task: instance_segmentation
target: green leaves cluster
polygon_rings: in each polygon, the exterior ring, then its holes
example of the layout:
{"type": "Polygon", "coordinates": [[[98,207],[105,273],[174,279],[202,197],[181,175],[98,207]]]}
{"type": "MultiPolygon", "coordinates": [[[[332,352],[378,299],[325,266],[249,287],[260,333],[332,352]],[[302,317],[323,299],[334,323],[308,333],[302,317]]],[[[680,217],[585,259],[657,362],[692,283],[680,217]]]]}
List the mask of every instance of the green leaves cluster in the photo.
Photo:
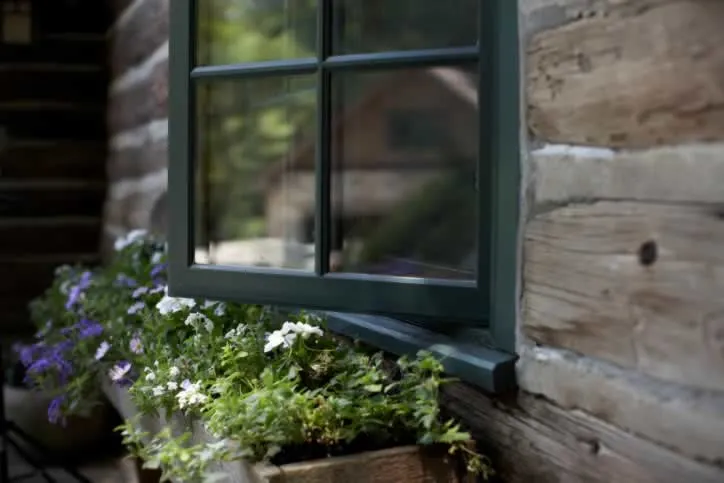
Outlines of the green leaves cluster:
{"type": "Polygon", "coordinates": [[[309,312],[285,313],[269,307],[176,298],[165,293],[164,250],[157,240],[146,236],[121,248],[108,268],[95,270],[76,307],[67,310],[68,287],[77,284],[80,270],[62,269],[55,283],[33,307],[37,321],[52,317],[53,323],[44,329],[40,344],[68,342],[68,327],[78,326],[78,320],[91,318],[103,328],[101,333],[74,339],[67,355],[73,366],[73,376],[65,382],[56,381],[56,390],[64,396],[64,414],[74,413],[82,404],[99,399],[99,382],[122,364],[127,364],[118,384],[131,383],[130,394],[142,415],[155,415],[169,421],[184,417],[188,425],[173,424],[156,434],[147,434],[137,420],[127,420],[121,429],[126,444],[152,466],[163,468],[164,478],[190,482],[213,481],[218,463],[242,458],[251,463],[270,462],[279,463],[406,444],[447,445],[452,452],[462,452],[470,471],[485,475],[490,472],[487,460],[467,447],[470,436],[453,420],[442,418],[439,402],[440,388],[446,383],[441,362],[426,351],[390,362],[383,354],[335,336],[326,329],[324,320],[309,312]],[[101,342],[110,346],[100,358],[97,353],[101,342]]]}

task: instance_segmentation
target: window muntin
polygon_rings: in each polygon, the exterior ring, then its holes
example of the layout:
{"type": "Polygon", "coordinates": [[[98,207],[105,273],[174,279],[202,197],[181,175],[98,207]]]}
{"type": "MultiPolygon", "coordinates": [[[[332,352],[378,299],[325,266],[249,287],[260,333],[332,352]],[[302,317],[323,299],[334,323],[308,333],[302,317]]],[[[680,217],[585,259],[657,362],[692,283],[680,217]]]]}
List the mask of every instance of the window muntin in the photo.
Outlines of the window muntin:
{"type": "MultiPolygon", "coordinates": [[[[409,317],[416,320],[457,321],[484,321],[514,319],[515,283],[515,251],[516,216],[518,176],[517,38],[515,1],[487,0],[478,2],[480,40],[474,45],[456,48],[432,47],[428,50],[394,51],[333,56],[333,0],[318,0],[315,58],[276,59],[268,61],[196,67],[196,1],[181,0],[171,4],[172,20],[170,134],[171,168],[169,172],[169,187],[172,204],[170,227],[170,292],[177,295],[208,297],[318,309],[409,317]],[[479,220],[476,228],[479,248],[476,278],[470,281],[331,272],[330,251],[332,241],[331,190],[332,159],[329,130],[332,108],[332,80],[334,72],[451,66],[480,60],[481,83],[487,87],[479,95],[480,135],[477,186],[479,220]],[[317,75],[319,126],[315,174],[316,206],[314,235],[317,251],[314,272],[251,267],[210,266],[194,264],[194,197],[193,180],[195,143],[192,125],[196,117],[193,85],[203,81],[217,82],[222,79],[283,76],[313,73],[317,75]]],[[[505,326],[490,325],[491,334],[503,334],[503,347],[511,347],[511,336],[505,326]]]]}

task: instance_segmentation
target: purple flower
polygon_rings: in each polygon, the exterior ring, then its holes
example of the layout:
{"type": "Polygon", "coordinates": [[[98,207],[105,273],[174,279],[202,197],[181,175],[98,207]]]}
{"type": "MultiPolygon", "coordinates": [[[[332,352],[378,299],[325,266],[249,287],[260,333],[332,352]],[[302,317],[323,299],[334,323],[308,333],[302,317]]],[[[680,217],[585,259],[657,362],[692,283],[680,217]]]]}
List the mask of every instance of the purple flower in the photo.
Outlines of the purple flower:
{"type": "Polygon", "coordinates": [[[131,288],[136,287],[138,286],[138,282],[135,280],[122,273],[118,274],[115,282],[117,286],[118,285],[123,286],[131,288]]]}
{"type": "Polygon", "coordinates": [[[65,419],[62,414],[62,404],[64,400],[64,396],[60,396],[55,398],[49,403],[47,415],[48,415],[48,421],[53,424],[57,424],[59,422],[63,425],[65,425],[65,419]]]}
{"type": "Polygon", "coordinates": [[[115,383],[120,385],[124,385],[130,383],[128,376],[131,366],[130,362],[126,361],[121,361],[115,365],[110,369],[108,374],[111,380],[115,383]]]}
{"type": "Polygon", "coordinates": [[[111,346],[108,342],[104,341],[99,345],[99,346],[96,351],[95,355],[95,359],[98,360],[102,359],[111,347],[111,346]]]}
{"type": "Polygon", "coordinates": [[[136,335],[130,340],[129,347],[131,351],[135,354],[142,354],[143,352],[143,345],[139,337],[136,335]]]}
{"type": "Polygon", "coordinates": [[[100,336],[103,332],[103,327],[97,322],[86,319],[82,319],[77,325],[79,332],[80,338],[84,339],[86,338],[100,336]]]}
{"type": "Polygon", "coordinates": [[[33,363],[37,355],[39,354],[44,350],[45,344],[42,340],[40,342],[33,344],[25,345],[27,344],[15,344],[13,347],[14,351],[18,354],[20,362],[27,368],[33,363]]]}
{"type": "Polygon", "coordinates": [[[36,344],[36,349],[40,349],[35,355],[36,359],[27,367],[27,372],[26,381],[32,381],[32,375],[54,373],[58,378],[60,384],[64,384],[73,372],[73,366],[65,357],[65,352],[73,345],[68,341],[51,346],[44,346],[40,347],[36,344]]]}
{"type": "Polygon", "coordinates": [[[130,315],[134,315],[136,314],[145,308],[145,304],[142,302],[137,302],[133,304],[127,309],[127,313],[130,315]]]}
{"type": "Polygon", "coordinates": [[[166,270],[167,264],[165,263],[160,263],[153,267],[153,268],[150,273],[151,278],[155,279],[156,278],[162,274],[166,270]]]}
{"type": "Polygon", "coordinates": [[[141,287],[136,288],[132,294],[132,297],[135,299],[140,297],[145,294],[149,292],[149,288],[141,286],[141,287]]]}
{"type": "Polygon", "coordinates": [[[70,289],[68,297],[65,306],[66,310],[72,310],[79,301],[83,293],[90,285],[92,275],[90,271],[85,271],[81,276],[79,282],[70,289]]]}

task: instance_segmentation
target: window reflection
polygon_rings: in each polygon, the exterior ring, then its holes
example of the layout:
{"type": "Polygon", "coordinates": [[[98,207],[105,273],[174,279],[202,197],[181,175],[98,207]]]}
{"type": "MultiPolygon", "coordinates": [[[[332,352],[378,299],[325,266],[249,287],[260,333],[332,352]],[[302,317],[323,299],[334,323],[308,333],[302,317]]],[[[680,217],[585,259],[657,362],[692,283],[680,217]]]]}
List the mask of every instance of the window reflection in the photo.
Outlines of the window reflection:
{"type": "Polygon", "coordinates": [[[197,25],[199,30],[196,51],[199,65],[213,65],[310,57],[315,57],[317,0],[199,0],[198,5],[197,25]]]}
{"type": "Polygon", "coordinates": [[[476,258],[476,165],[478,154],[477,76],[475,70],[457,67],[434,67],[371,73],[348,72],[333,78],[332,163],[332,269],[338,271],[433,278],[470,279],[475,277],[476,258]]]}
{"type": "Polygon", "coordinates": [[[379,52],[394,50],[407,50],[470,46],[476,44],[478,37],[478,0],[332,0],[333,32],[333,52],[338,55],[345,54],[379,52]]]}
{"type": "Polygon", "coordinates": [[[308,156],[313,159],[315,155],[314,121],[316,101],[315,76],[299,76],[212,82],[200,84],[197,93],[198,102],[197,151],[196,262],[227,265],[261,266],[310,270],[314,268],[314,244],[305,234],[305,222],[314,211],[315,194],[313,173],[298,170],[294,165],[296,158],[308,156]]]}

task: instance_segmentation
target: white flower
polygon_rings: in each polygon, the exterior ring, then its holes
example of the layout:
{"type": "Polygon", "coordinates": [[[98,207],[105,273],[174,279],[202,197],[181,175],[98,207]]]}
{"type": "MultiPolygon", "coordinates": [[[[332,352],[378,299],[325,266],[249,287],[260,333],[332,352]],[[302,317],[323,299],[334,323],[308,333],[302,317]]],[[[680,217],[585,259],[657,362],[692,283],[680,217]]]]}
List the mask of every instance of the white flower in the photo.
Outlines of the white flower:
{"type": "Polygon", "coordinates": [[[173,391],[178,389],[178,385],[177,383],[173,381],[169,381],[167,384],[167,386],[168,390],[173,391]]]}
{"type": "Polygon", "coordinates": [[[152,390],[154,396],[162,396],[165,392],[165,388],[162,386],[155,386],[152,390]]]}
{"type": "Polygon", "coordinates": [[[169,370],[169,375],[171,378],[175,378],[179,376],[180,372],[180,371],[177,366],[172,366],[169,370]]]}
{"type": "Polygon", "coordinates": [[[187,317],[185,321],[185,325],[190,326],[198,330],[202,325],[209,332],[213,331],[214,323],[209,318],[204,315],[200,313],[192,313],[187,317]]]}
{"type": "Polygon", "coordinates": [[[264,347],[264,352],[269,352],[280,346],[287,348],[291,346],[298,335],[305,339],[312,335],[323,336],[323,331],[319,328],[310,324],[299,322],[292,322],[286,321],[279,330],[274,331],[266,336],[267,341],[264,347]]]}
{"type": "Polygon", "coordinates": [[[109,376],[113,382],[117,382],[121,380],[129,371],[131,367],[131,363],[124,361],[117,364],[109,370],[109,376]]]}
{"type": "Polygon", "coordinates": [[[296,337],[296,333],[286,333],[281,330],[277,330],[266,335],[266,343],[263,349],[265,353],[273,350],[280,346],[287,348],[291,346],[294,341],[296,337]]]}
{"type": "Polygon", "coordinates": [[[241,323],[235,328],[233,328],[228,331],[224,336],[225,339],[230,340],[241,336],[246,329],[246,325],[242,323],[241,323]]]}
{"type": "Polygon", "coordinates": [[[161,252],[156,252],[152,255],[151,259],[151,263],[154,265],[155,265],[161,262],[163,255],[163,253],[161,252]]]}
{"type": "Polygon", "coordinates": [[[146,236],[147,230],[137,229],[129,232],[124,236],[121,236],[116,239],[114,243],[114,248],[116,251],[120,251],[146,236]]]}
{"type": "Polygon", "coordinates": [[[193,308],[196,304],[193,299],[183,298],[178,298],[165,295],[156,305],[157,310],[163,315],[165,315],[183,310],[186,308],[193,308]]]}
{"type": "Polygon", "coordinates": [[[314,326],[310,324],[299,322],[285,322],[283,325],[281,330],[285,333],[295,333],[301,335],[305,338],[311,335],[323,336],[322,330],[318,327],[314,326]]]}
{"type": "Polygon", "coordinates": [[[226,311],[226,305],[223,303],[219,303],[215,309],[214,310],[214,314],[218,317],[222,317],[225,315],[226,311]]]}
{"type": "Polygon", "coordinates": [[[111,347],[111,346],[108,342],[104,341],[103,341],[96,350],[95,357],[96,360],[101,360],[106,354],[111,347]]]}
{"type": "Polygon", "coordinates": [[[193,383],[186,379],[181,385],[183,389],[176,396],[180,408],[183,409],[187,407],[194,406],[204,403],[209,398],[200,392],[201,382],[193,383]]]}
{"type": "Polygon", "coordinates": [[[145,380],[149,382],[152,382],[156,380],[156,376],[155,373],[149,371],[145,376],[145,380]]]}
{"type": "Polygon", "coordinates": [[[127,313],[130,315],[134,315],[145,308],[145,304],[142,302],[137,302],[133,304],[128,308],[127,313]]]}

